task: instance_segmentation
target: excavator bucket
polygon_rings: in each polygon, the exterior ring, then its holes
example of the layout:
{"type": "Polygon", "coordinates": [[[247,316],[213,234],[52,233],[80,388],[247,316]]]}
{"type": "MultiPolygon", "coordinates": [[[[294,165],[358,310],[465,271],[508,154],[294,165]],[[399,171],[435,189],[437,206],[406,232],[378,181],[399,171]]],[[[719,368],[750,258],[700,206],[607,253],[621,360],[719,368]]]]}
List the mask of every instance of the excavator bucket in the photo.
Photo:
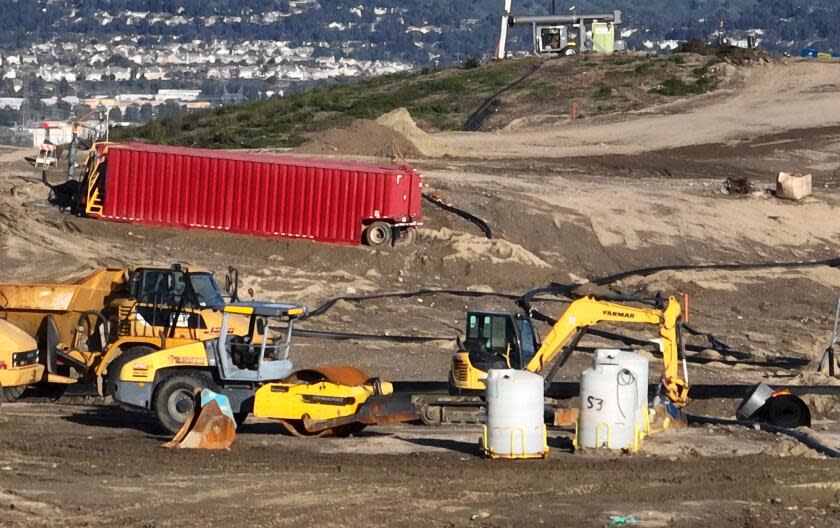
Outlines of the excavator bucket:
{"type": "Polygon", "coordinates": [[[660,432],[669,429],[681,429],[687,426],[687,419],[683,410],[665,397],[658,395],[654,400],[651,414],[649,428],[651,433],[660,432]]]}
{"type": "Polygon", "coordinates": [[[228,398],[205,388],[195,392],[195,404],[184,424],[172,440],[164,444],[163,447],[170,448],[225,449],[230,447],[235,439],[236,425],[228,398]]]}

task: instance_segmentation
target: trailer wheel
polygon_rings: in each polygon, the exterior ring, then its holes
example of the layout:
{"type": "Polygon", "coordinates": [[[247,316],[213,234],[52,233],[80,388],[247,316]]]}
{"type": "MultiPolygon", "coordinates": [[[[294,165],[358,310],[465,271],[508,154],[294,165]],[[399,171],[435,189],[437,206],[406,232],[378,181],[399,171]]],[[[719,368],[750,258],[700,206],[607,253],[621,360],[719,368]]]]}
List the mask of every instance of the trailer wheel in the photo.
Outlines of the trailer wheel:
{"type": "Polygon", "coordinates": [[[377,221],[370,224],[364,231],[364,242],[371,247],[380,247],[389,245],[392,240],[392,228],[387,222],[377,221]]]}
{"type": "Polygon", "coordinates": [[[566,47],[561,50],[561,55],[568,56],[573,56],[577,54],[577,51],[575,47],[566,47]]]}
{"type": "Polygon", "coordinates": [[[396,246],[408,246],[413,244],[416,240],[417,236],[417,232],[416,228],[410,227],[401,230],[398,238],[395,243],[396,246]]]}
{"type": "Polygon", "coordinates": [[[153,409],[161,426],[169,433],[174,435],[183,425],[194,405],[194,392],[196,388],[210,388],[207,379],[195,372],[176,372],[165,378],[158,387],[153,398],[153,409]]]}

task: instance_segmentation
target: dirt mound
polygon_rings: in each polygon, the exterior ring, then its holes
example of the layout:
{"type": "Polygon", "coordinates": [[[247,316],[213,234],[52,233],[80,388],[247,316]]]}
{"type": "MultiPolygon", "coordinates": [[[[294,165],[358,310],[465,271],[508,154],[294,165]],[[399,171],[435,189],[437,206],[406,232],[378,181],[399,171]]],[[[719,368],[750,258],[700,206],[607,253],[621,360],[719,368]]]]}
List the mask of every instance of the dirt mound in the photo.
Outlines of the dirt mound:
{"type": "Polygon", "coordinates": [[[444,227],[438,230],[426,229],[420,230],[420,236],[425,239],[446,242],[455,252],[443,257],[444,262],[458,259],[473,262],[485,261],[494,264],[515,263],[540,268],[550,268],[549,264],[533,253],[518,244],[501,239],[488,239],[461,232],[456,232],[444,227]]]}
{"type": "Polygon", "coordinates": [[[298,152],[316,154],[340,154],[382,157],[391,158],[394,153],[393,145],[396,145],[404,157],[416,157],[421,154],[411,141],[398,131],[373,121],[365,120],[358,120],[351,123],[348,127],[326,130],[312,135],[310,142],[296,149],[298,152]]]}
{"type": "Polygon", "coordinates": [[[406,108],[399,108],[379,117],[376,122],[400,134],[409,140],[413,145],[422,155],[430,157],[440,157],[452,154],[451,149],[448,145],[441,140],[430,135],[418,127],[406,108]]]}

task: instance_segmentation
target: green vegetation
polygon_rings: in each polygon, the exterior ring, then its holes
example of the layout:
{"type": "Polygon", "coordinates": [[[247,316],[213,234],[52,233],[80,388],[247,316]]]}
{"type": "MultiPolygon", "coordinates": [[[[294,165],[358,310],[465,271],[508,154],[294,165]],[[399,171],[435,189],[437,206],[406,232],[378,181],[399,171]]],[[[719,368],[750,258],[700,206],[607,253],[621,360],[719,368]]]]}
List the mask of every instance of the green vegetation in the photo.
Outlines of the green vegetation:
{"type": "Polygon", "coordinates": [[[302,143],[306,133],[346,124],[355,119],[372,119],[398,108],[406,107],[417,120],[428,126],[443,130],[459,129],[469,114],[485,99],[520,76],[531,63],[526,61],[509,61],[466,68],[384,76],[356,83],[348,83],[319,87],[286,97],[203,111],[175,114],[139,127],[118,130],[114,135],[117,140],[132,138],[158,143],[221,148],[241,148],[292,147],[302,143]]]}
{"type": "Polygon", "coordinates": [[[653,61],[647,61],[635,67],[633,71],[637,75],[644,75],[648,74],[654,65],[653,61]]]}
{"type": "Polygon", "coordinates": [[[115,130],[112,137],[118,141],[132,138],[147,142],[213,148],[251,148],[294,147],[304,142],[314,133],[330,128],[346,126],[355,119],[374,119],[401,106],[407,108],[420,127],[429,130],[459,130],[475,110],[505,87],[511,87],[499,96],[494,110],[481,129],[501,128],[519,117],[535,114],[565,115],[571,111],[573,101],[577,105],[578,119],[603,113],[627,111],[654,104],[665,96],[684,96],[706,92],[714,88],[718,82],[708,66],[718,59],[686,55],[676,60],[672,57],[640,58],[633,57],[581,58],[542,61],[535,58],[497,62],[475,66],[397,74],[356,82],[317,87],[301,93],[242,105],[175,114],[149,122],[144,126],[115,130]],[[536,63],[541,67],[521,83],[511,85],[532,70],[536,63]]]}
{"type": "Polygon", "coordinates": [[[593,97],[597,99],[602,99],[611,97],[613,94],[613,89],[608,86],[602,86],[594,93],[593,97]]]}
{"type": "Polygon", "coordinates": [[[693,82],[688,82],[678,77],[671,77],[667,79],[659,86],[651,90],[650,93],[655,93],[668,96],[682,96],[705,93],[716,87],[717,81],[714,77],[702,75],[693,82]]]}

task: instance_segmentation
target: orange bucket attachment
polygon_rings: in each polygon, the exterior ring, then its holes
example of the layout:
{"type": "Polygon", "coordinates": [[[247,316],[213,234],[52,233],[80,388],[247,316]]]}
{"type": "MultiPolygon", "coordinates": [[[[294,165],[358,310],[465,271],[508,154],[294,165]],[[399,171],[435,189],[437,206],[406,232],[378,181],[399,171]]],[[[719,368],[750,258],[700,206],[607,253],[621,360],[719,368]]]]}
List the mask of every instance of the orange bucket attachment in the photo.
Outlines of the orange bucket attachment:
{"type": "Polygon", "coordinates": [[[212,449],[216,450],[229,448],[235,440],[236,432],[236,423],[227,397],[205,388],[195,392],[195,404],[184,424],[172,440],[164,444],[163,447],[170,448],[183,448],[212,449]]]}

